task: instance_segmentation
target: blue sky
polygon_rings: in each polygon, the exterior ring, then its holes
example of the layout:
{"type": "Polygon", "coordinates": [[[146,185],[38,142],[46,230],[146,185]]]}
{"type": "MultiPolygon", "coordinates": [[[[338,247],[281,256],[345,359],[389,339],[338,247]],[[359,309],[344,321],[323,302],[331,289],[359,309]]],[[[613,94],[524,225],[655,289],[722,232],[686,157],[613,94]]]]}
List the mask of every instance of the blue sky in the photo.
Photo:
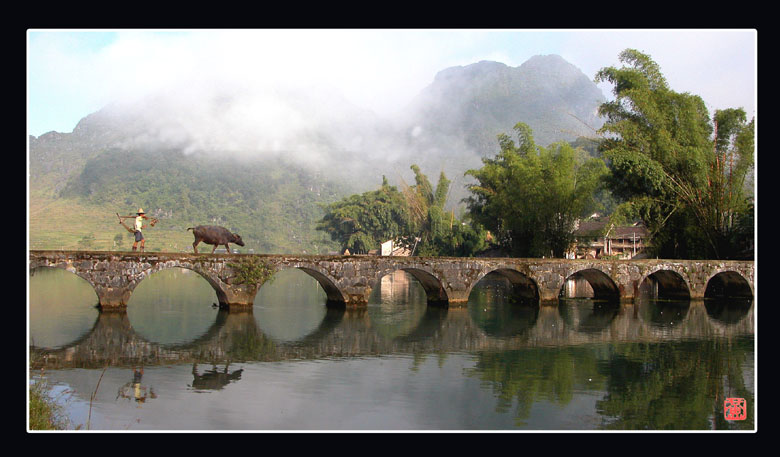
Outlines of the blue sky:
{"type": "MultiPolygon", "coordinates": [[[[700,95],[711,110],[732,107],[744,107],[750,117],[756,113],[757,31],[748,29],[715,30],[567,30],[294,30],[48,30],[28,30],[27,65],[28,134],[37,136],[49,131],[70,132],[82,118],[117,100],[129,100],[162,90],[194,95],[218,86],[255,90],[280,84],[310,87],[325,86],[338,89],[350,102],[386,116],[402,108],[444,68],[487,60],[518,66],[534,55],[559,54],[592,79],[601,67],[619,65],[618,52],[630,47],[648,53],[659,65],[673,90],[700,95]]],[[[611,87],[602,84],[604,94],[609,98],[611,87]]]]}

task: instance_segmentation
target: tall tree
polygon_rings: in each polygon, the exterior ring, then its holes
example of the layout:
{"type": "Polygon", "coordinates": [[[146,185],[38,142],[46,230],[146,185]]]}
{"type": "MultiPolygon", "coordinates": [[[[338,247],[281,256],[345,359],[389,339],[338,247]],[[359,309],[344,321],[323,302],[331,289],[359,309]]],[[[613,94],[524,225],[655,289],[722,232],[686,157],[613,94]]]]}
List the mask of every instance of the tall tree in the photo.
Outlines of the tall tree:
{"type": "Polygon", "coordinates": [[[325,208],[326,213],[315,229],[324,231],[330,235],[333,240],[339,242],[342,250],[347,248],[354,254],[366,254],[369,250],[377,248],[383,242],[406,234],[409,223],[409,218],[404,197],[395,186],[389,186],[387,179],[383,176],[383,183],[379,189],[361,194],[356,194],[329,205],[325,208]]]}
{"type": "Polygon", "coordinates": [[[455,256],[471,256],[484,247],[484,230],[453,218],[455,214],[445,212],[445,208],[450,182],[442,172],[435,190],[417,165],[412,165],[411,169],[415,174],[415,186],[403,184],[401,193],[383,177],[383,184],[378,190],[350,196],[327,206],[325,215],[316,228],[329,233],[332,239],[340,243],[342,250],[348,248],[352,253],[364,254],[388,240],[399,241],[415,251],[415,255],[428,256],[450,255],[455,256]]]}
{"type": "Polygon", "coordinates": [[[485,233],[483,228],[471,224],[454,217],[454,211],[445,211],[451,182],[442,171],[435,189],[431,186],[429,179],[421,171],[418,165],[414,164],[410,168],[415,174],[415,186],[409,186],[404,183],[402,189],[405,196],[410,214],[410,223],[407,241],[409,247],[414,249],[415,255],[426,256],[472,256],[485,246],[485,233]]]}
{"type": "Polygon", "coordinates": [[[472,194],[466,201],[472,218],[495,234],[498,242],[513,255],[522,257],[563,256],[573,241],[573,222],[593,209],[595,204],[594,194],[601,184],[607,169],[602,160],[590,157],[582,151],[564,142],[555,143],[544,149],[536,145],[530,128],[525,123],[519,123],[514,127],[518,140],[518,145],[505,133],[498,136],[500,151],[495,158],[484,158],[482,168],[465,172],[478,182],[468,187],[472,194]]]}
{"type": "Polygon", "coordinates": [[[625,201],[616,210],[616,217],[641,218],[651,232],[653,248],[658,256],[678,258],[728,258],[736,255],[732,240],[739,218],[749,206],[743,188],[745,177],[752,166],[754,122],[747,123],[742,109],[717,111],[711,120],[702,98],[688,93],[678,93],[670,89],[657,64],[648,55],[628,48],[618,56],[626,66],[601,68],[594,80],[613,84],[615,99],[601,105],[599,112],[607,121],[599,131],[606,137],[601,144],[601,152],[608,161],[612,173],[609,182],[612,193],[625,201]]]}

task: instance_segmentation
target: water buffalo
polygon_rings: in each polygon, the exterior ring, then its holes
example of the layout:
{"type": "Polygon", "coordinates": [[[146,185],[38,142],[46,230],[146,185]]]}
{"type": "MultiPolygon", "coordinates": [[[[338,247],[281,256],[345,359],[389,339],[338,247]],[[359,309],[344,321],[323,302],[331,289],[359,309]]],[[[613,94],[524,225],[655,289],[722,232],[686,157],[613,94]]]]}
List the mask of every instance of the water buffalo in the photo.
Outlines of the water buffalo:
{"type": "Polygon", "coordinates": [[[212,251],[213,254],[218,246],[223,245],[226,247],[228,253],[231,253],[228,243],[234,243],[240,246],[244,246],[245,245],[240,236],[231,232],[225,228],[220,226],[208,226],[200,225],[193,228],[189,228],[186,230],[192,230],[195,238],[193,244],[194,252],[198,254],[197,245],[202,241],[207,244],[215,245],[212,251]]]}

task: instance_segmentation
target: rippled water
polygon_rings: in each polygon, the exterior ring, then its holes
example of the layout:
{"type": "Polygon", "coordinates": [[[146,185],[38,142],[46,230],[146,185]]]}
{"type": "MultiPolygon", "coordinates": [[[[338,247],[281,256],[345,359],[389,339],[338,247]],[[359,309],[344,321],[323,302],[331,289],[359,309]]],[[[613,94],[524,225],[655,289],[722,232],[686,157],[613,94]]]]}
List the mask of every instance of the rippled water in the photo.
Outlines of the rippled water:
{"type": "Polygon", "coordinates": [[[45,379],[75,428],[97,430],[703,430],[754,430],[754,307],[751,302],[682,302],[645,300],[623,305],[586,299],[563,299],[558,306],[533,306],[509,300],[504,283],[488,277],[475,288],[466,307],[445,309],[426,306],[424,292],[412,277],[402,271],[383,277],[364,310],[327,309],[325,294],[313,278],[298,270],[282,271],[260,289],[252,312],[226,312],[215,307],[217,296],[205,280],[189,270],[173,269],[152,274],[135,289],[125,313],[100,313],[95,306],[98,298],[86,282],[64,270],[38,269],[29,279],[29,320],[31,382],[45,379]],[[725,420],[724,400],[741,397],[747,406],[745,420],[725,420]]]}

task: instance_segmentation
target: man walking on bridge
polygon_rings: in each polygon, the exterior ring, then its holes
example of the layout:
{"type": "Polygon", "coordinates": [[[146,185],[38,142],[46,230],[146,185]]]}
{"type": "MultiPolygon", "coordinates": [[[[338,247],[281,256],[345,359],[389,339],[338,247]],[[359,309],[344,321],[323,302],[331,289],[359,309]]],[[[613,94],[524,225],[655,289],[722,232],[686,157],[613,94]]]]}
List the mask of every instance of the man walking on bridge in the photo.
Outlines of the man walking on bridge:
{"type": "MultiPolygon", "coordinates": [[[[134,242],[132,246],[132,251],[137,251],[138,244],[140,241],[140,251],[144,252],[145,239],[142,232],[142,229],[148,227],[143,225],[144,219],[150,219],[145,214],[142,208],[139,208],[135,218],[134,227],[133,229],[124,224],[122,215],[119,218],[119,223],[123,225],[129,232],[134,233],[134,242]]],[[[157,220],[152,219],[152,227],[157,220]]],[[[124,216],[128,218],[132,216],[124,216]]]]}

